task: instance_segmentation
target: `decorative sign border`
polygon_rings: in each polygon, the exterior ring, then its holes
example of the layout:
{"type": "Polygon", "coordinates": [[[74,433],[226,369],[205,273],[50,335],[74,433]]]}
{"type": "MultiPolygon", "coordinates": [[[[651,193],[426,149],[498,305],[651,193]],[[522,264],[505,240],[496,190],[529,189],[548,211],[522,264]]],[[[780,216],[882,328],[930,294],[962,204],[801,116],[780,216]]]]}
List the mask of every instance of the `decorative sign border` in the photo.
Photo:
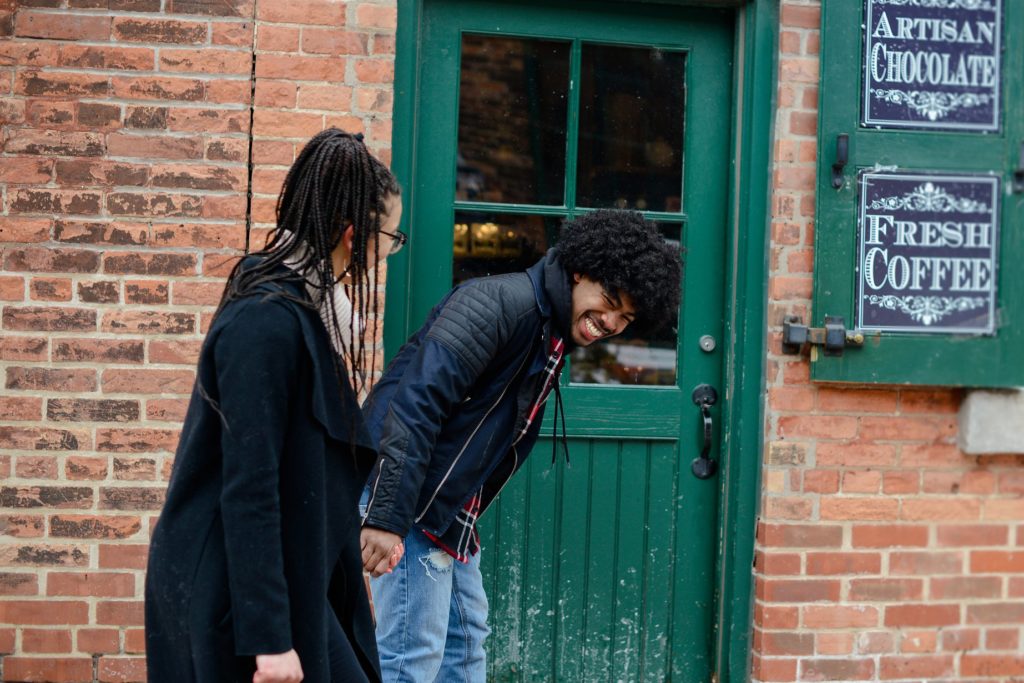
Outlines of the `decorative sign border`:
{"type": "MultiPolygon", "coordinates": [[[[964,174],[879,172],[862,171],[859,178],[858,257],[856,272],[856,327],[866,331],[912,332],[922,334],[947,333],[970,334],[993,334],[995,330],[995,309],[998,256],[1000,181],[997,176],[964,174]],[[866,248],[869,242],[877,244],[865,236],[870,232],[868,212],[880,210],[908,214],[921,213],[961,215],[984,214],[992,226],[990,252],[990,274],[988,288],[973,294],[923,294],[867,293],[866,280],[873,277],[874,257],[868,262],[866,248]],[[886,309],[904,314],[908,320],[907,324],[868,324],[864,322],[866,307],[886,309]],[[943,325],[942,321],[951,315],[984,308],[986,324],[982,325],[943,325]],[[873,197],[869,191],[872,181],[905,183],[909,190],[889,196],[873,197]],[[984,198],[960,196],[953,187],[956,183],[989,187],[984,198]]],[[[897,252],[892,258],[903,255],[897,252]]],[[[947,248],[943,255],[951,253],[947,248]]]]}
{"type": "MultiPolygon", "coordinates": [[[[869,127],[937,130],[971,132],[998,132],[1001,127],[1002,36],[1003,26],[1002,0],[865,0],[864,49],[862,60],[862,102],[861,125],[869,127]],[[887,86],[872,79],[873,67],[880,53],[894,46],[904,47],[905,61],[917,68],[936,69],[947,76],[966,60],[973,58],[990,58],[994,60],[994,75],[991,86],[981,85],[969,90],[958,84],[919,87],[905,82],[902,87],[887,86]],[[949,49],[943,53],[940,46],[980,39],[977,27],[972,31],[970,17],[981,12],[994,14],[995,29],[991,49],[982,54],[977,51],[949,49]],[[886,16],[890,36],[894,30],[898,36],[877,39],[872,35],[879,12],[901,10],[923,16],[886,16]],[[879,116],[872,113],[873,102],[904,106],[906,114],[901,118],[879,116]],[[987,111],[988,115],[981,121],[948,120],[969,110],[987,111]],[[917,41],[904,36],[911,31],[917,31],[917,41]],[[907,48],[922,48],[915,54],[907,48]],[[897,20],[913,22],[900,25],[897,20]],[[941,16],[943,9],[949,16],[941,16]]],[[[984,69],[974,63],[972,69],[984,69]]]]}

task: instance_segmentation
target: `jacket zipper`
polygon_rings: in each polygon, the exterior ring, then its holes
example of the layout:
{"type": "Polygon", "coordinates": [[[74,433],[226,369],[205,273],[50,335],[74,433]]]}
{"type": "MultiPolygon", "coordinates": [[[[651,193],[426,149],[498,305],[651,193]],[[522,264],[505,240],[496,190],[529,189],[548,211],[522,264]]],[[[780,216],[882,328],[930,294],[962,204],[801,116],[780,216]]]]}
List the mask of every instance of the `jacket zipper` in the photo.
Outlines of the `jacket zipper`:
{"type": "Polygon", "coordinates": [[[493,410],[498,406],[511,385],[518,376],[522,369],[533,354],[527,353],[521,364],[509,382],[503,389],[501,393],[495,402],[488,410],[469,436],[459,452],[423,509],[414,520],[415,524],[420,521],[434,501],[439,492],[449,477],[454,468],[465,452],[475,435],[493,410]]]}

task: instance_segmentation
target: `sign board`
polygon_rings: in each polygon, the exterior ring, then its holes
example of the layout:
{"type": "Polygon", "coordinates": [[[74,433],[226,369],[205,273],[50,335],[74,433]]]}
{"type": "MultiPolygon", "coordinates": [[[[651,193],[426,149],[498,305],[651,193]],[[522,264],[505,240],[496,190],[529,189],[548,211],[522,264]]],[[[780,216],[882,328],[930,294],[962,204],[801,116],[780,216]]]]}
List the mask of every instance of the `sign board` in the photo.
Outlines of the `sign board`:
{"type": "Polygon", "coordinates": [[[995,330],[996,273],[997,267],[999,179],[994,176],[865,171],[860,175],[859,250],[857,273],[857,327],[862,330],[937,333],[992,334],[995,330]]]}
{"type": "Polygon", "coordinates": [[[905,128],[979,132],[1000,130],[1000,87],[1002,16],[1002,0],[865,0],[865,19],[863,65],[862,125],[883,128],[905,128]]]}

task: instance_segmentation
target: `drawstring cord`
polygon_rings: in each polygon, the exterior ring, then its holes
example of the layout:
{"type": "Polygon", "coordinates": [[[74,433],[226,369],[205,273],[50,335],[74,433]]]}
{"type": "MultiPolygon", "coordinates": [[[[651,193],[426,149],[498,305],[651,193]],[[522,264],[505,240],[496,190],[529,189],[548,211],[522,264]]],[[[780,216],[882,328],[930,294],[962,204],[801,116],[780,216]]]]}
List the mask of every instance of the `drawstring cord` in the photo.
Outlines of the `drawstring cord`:
{"type": "Polygon", "coordinates": [[[556,376],[554,383],[555,403],[552,438],[552,457],[551,464],[554,465],[557,457],[558,431],[559,418],[561,423],[561,441],[563,449],[566,466],[571,467],[568,447],[567,442],[567,432],[565,424],[565,412],[560,389],[560,384],[556,376]]]}

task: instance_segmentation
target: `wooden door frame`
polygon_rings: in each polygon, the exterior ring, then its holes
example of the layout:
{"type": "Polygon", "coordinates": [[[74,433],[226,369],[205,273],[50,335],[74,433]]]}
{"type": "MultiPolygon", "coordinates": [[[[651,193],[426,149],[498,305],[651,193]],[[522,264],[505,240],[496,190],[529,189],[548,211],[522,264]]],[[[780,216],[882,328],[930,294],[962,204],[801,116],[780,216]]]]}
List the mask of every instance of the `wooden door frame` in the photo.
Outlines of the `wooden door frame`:
{"type": "MultiPolygon", "coordinates": [[[[753,589],[752,571],[764,436],[764,361],[766,353],[766,299],[772,133],[775,113],[779,0],[707,0],[695,2],[661,0],[661,4],[735,6],[734,88],[731,131],[733,164],[729,190],[729,232],[727,236],[727,288],[723,350],[725,362],[722,415],[724,421],[719,501],[715,609],[717,613],[715,667],[718,681],[744,681],[749,678],[753,589]]],[[[418,122],[417,99],[421,58],[424,0],[398,0],[392,166],[404,190],[404,228],[407,232],[416,215],[416,190],[413,180],[418,122]]],[[[392,356],[413,326],[409,305],[411,255],[417,247],[414,234],[407,248],[389,262],[384,335],[386,354],[392,356]]],[[[622,3],[658,0],[617,0],[622,3]]]]}

